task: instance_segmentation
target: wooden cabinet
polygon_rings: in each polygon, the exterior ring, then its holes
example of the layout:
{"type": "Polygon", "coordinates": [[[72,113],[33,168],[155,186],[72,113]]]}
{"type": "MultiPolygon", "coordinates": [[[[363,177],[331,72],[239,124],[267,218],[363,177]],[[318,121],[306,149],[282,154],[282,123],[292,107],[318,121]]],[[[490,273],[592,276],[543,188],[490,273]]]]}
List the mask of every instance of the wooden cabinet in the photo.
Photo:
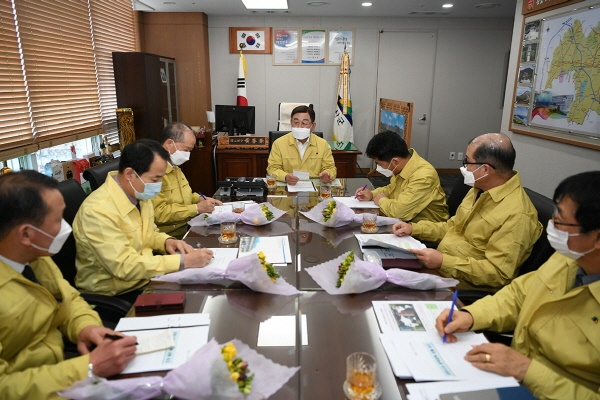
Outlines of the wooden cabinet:
{"type": "Polygon", "coordinates": [[[174,59],[147,53],[133,52],[113,52],[113,65],[118,108],[131,108],[133,112],[135,139],[148,138],[160,141],[162,130],[168,124],[178,120],[178,109],[176,67],[174,59]]]}
{"type": "Polygon", "coordinates": [[[215,191],[216,192],[213,159],[211,138],[209,133],[204,140],[200,139],[199,141],[202,141],[203,147],[196,148],[191,152],[190,159],[185,163],[181,165],[182,172],[184,173],[189,182],[193,192],[201,193],[207,196],[212,196],[215,191]]]}

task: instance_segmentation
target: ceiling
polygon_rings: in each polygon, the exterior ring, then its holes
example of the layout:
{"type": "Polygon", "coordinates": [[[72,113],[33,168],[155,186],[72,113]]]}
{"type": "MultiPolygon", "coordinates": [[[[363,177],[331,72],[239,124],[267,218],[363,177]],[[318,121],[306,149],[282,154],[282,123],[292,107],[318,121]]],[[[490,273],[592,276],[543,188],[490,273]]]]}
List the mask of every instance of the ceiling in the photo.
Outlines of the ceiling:
{"type": "Polygon", "coordinates": [[[361,3],[365,0],[325,0],[321,1],[307,0],[288,0],[289,12],[248,11],[240,0],[133,0],[134,10],[150,12],[203,12],[209,16],[250,16],[265,15],[287,17],[294,16],[353,17],[458,17],[484,18],[514,17],[517,0],[371,0],[372,7],[362,7],[361,3]],[[454,3],[454,7],[447,9],[442,8],[443,3],[454,3]],[[311,3],[323,5],[310,5],[311,3]]]}

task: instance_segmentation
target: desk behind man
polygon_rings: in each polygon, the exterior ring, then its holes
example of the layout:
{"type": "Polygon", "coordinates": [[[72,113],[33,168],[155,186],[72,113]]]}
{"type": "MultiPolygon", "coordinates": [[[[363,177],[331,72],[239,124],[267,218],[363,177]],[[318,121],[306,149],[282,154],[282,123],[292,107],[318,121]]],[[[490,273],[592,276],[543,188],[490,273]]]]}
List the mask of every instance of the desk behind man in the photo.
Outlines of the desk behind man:
{"type": "Polygon", "coordinates": [[[142,139],[128,145],[124,148],[120,159],[118,172],[111,172],[103,185],[87,197],[81,206],[74,220],[74,234],[77,244],[77,253],[76,264],[78,271],[76,278],[76,284],[82,291],[122,297],[132,303],[139,291],[152,277],[184,268],[205,266],[212,257],[212,253],[209,249],[194,250],[191,246],[164,233],[158,231],[154,222],[154,208],[149,200],[160,192],[170,154],[154,140],[142,139]],[[154,255],[155,250],[164,255],[154,255]]]}
{"type": "Polygon", "coordinates": [[[71,228],[62,217],[65,203],[54,179],[33,171],[24,171],[0,176],[0,274],[0,290],[2,297],[0,304],[0,399],[38,399],[57,398],[56,391],[61,390],[87,377],[89,371],[104,377],[120,373],[135,354],[135,336],[116,341],[104,339],[104,335],[117,333],[102,326],[98,315],[63,278],[59,269],[49,256],[58,252],[71,232],[71,228]],[[63,334],[75,344],[82,355],[64,361],[63,348],[63,334]],[[92,346],[98,346],[91,352],[92,346]]]}
{"type": "Polygon", "coordinates": [[[331,149],[327,141],[311,133],[316,126],[315,119],[315,113],[312,107],[306,106],[298,106],[292,110],[291,117],[292,132],[285,135],[275,141],[272,145],[268,160],[267,173],[273,176],[279,181],[284,181],[290,185],[294,185],[298,182],[299,178],[293,174],[294,170],[308,171],[310,178],[319,178],[325,183],[330,183],[336,178],[337,172],[331,149]]]}
{"type": "Polygon", "coordinates": [[[514,169],[515,151],[507,135],[496,133],[488,133],[475,138],[469,143],[461,171],[467,185],[474,186],[462,201],[455,215],[446,222],[436,222],[422,221],[412,224],[401,222],[394,225],[394,231],[397,236],[412,235],[422,240],[439,242],[437,249],[427,249],[415,251],[419,260],[427,267],[440,270],[441,275],[460,280],[459,288],[474,288],[491,292],[495,292],[507,284],[517,275],[519,267],[529,255],[534,244],[542,233],[542,227],[538,220],[536,210],[522,186],[519,175],[514,169]]]}
{"type": "Polygon", "coordinates": [[[160,193],[152,199],[155,215],[155,221],[159,230],[181,240],[188,228],[187,222],[200,213],[213,211],[215,205],[222,205],[220,201],[207,197],[202,196],[198,193],[193,193],[189,183],[179,166],[190,159],[190,153],[196,145],[196,137],[191,128],[183,123],[176,122],[164,127],[161,143],[164,149],[170,153],[170,160],[167,164],[167,169],[162,181],[162,187],[160,193]]]}

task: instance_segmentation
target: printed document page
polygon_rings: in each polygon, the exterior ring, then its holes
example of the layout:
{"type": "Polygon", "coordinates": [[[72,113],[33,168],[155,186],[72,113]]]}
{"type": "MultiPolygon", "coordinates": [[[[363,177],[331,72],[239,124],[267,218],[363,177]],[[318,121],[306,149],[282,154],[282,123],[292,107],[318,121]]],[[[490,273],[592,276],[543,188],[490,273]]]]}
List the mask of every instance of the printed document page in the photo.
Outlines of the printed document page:
{"type": "Polygon", "coordinates": [[[424,249],[426,246],[418,240],[410,236],[406,236],[400,237],[393,234],[355,234],[361,248],[361,249],[366,246],[374,246],[388,248],[401,251],[410,254],[407,250],[416,249],[424,249]]]}
{"type": "Polygon", "coordinates": [[[304,192],[316,192],[316,188],[310,180],[300,180],[294,185],[287,185],[287,191],[291,193],[304,192]]]}
{"type": "Polygon", "coordinates": [[[350,197],[333,197],[333,199],[346,205],[351,208],[366,208],[379,209],[380,207],[376,205],[375,205],[374,201],[361,201],[357,199],[353,196],[348,196],[350,197]]]}
{"type": "Polygon", "coordinates": [[[446,382],[411,383],[406,385],[411,400],[438,400],[441,394],[464,392],[488,389],[519,386],[519,384],[513,377],[502,377],[497,375],[485,380],[477,380],[471,379],[462,381],[446,382]]]}
{"type": "Polygon", "coordinates": [[[247,255],[261,251],[265,254],[267,262],[276,265],[291,263],[292,261],[291,253],[288,236],[253,237],[240,237],[240,241],[238,257],[240,258],[247,255]]]}
{"type": "Polygon", "coordinates": [[[144,317],[137,317],[121,318],[115,329],[117,331],[134,331],[167,328],[199,326],[208,326],[210,323],[210,315],[205,313],[186,313],[182,314],[173,314],[144,317]]]}

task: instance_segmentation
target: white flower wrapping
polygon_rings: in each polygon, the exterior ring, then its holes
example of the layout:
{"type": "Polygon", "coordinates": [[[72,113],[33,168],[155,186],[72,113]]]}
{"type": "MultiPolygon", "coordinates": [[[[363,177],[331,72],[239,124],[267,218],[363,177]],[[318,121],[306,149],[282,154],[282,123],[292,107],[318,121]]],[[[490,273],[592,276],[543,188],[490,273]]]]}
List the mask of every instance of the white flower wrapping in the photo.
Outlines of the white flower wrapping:
{"type": "Polygon", "coordinates": [[[354,221],[355,215],[354,211],[346,205],[336,200],[336,207],[334,212],[330,218],[326,221],[324,221],[323,211],[333,200],[328,199],[320,202],[309,211],[305,212],[301,211],[302,214],[313,221],[328,227],[338,227],[346,225],[353,221],[354,221]]]}
{"type": "Polygon", "coordinates": [[[193,226],[206,226],[217,225],[223,222],[236,222],[240,220],[240,214],[232,212],[221,212],[219,213],[202,213],[191,219],[188,223],[188,225],[193,226]]]}
{"type": "Polygon", "coordinates": [[[238,389],[236,383],[232,381],[221,351],[224,344],[219,344],[213,339],[195,353],[186,363],[171,371],[164,377],[154,376],[115,380],[87,378],[58,393],[60,396],[71,399],[134,400],[144,400],[156,397],[163,393],[172,395],[180,399],[209,400],[255,400],[268,398],[280,389],[300,368],[283,366],[268,359],[237,339],[231,341],[236,347],[238,357],[247,362],[250,373],[254,375],[251,392],[244,396],[238,389]]]}
{"type": "Polygon", "coordinates": [[[332,295],[362,293],[379,288],[386,281],[408,288],[422,290],[427,290],[451,287],[458,285],[458,280],[450,278],[444,278],[434,275],[399,269],[390,269],[386,271],[376,263],[363,261],[355,253],[355,258],[345,275],[344,280],[339,288],[336,287],[338,276],[338,268],[350,252],[346,253],[332,260],[307,269],[307,273],[328,293],[332,295]]]}
{"type": "Polygon", "coordinates": [[[240,214],[242,222],[249,225],[264,225],[272,223],[285,214],[285,211],[280,210],[275,207],[268,202],[264,202],[256,205],[252,205],[248,207],[240,214]],[[268,220],[262,208],[263,205],[265,205],[273,215],[273,219],[268,220]]]}
{"type": "Polygon", "coordinates": [[[180,271],[156,277],[152,279],[153,281],[164,282],[172,282],[180,284],[202,284],[225,280],[239,281],[251,289],[258,292],[285,295],[292,295],[300,293],[295,287],[286,282],[283,278],[278,278],[273,283],[264,269],[256,253],[251,254],[231,261],[225,269],[216,269],[209,266],[202,268],[190,268],[180,271]]]}

